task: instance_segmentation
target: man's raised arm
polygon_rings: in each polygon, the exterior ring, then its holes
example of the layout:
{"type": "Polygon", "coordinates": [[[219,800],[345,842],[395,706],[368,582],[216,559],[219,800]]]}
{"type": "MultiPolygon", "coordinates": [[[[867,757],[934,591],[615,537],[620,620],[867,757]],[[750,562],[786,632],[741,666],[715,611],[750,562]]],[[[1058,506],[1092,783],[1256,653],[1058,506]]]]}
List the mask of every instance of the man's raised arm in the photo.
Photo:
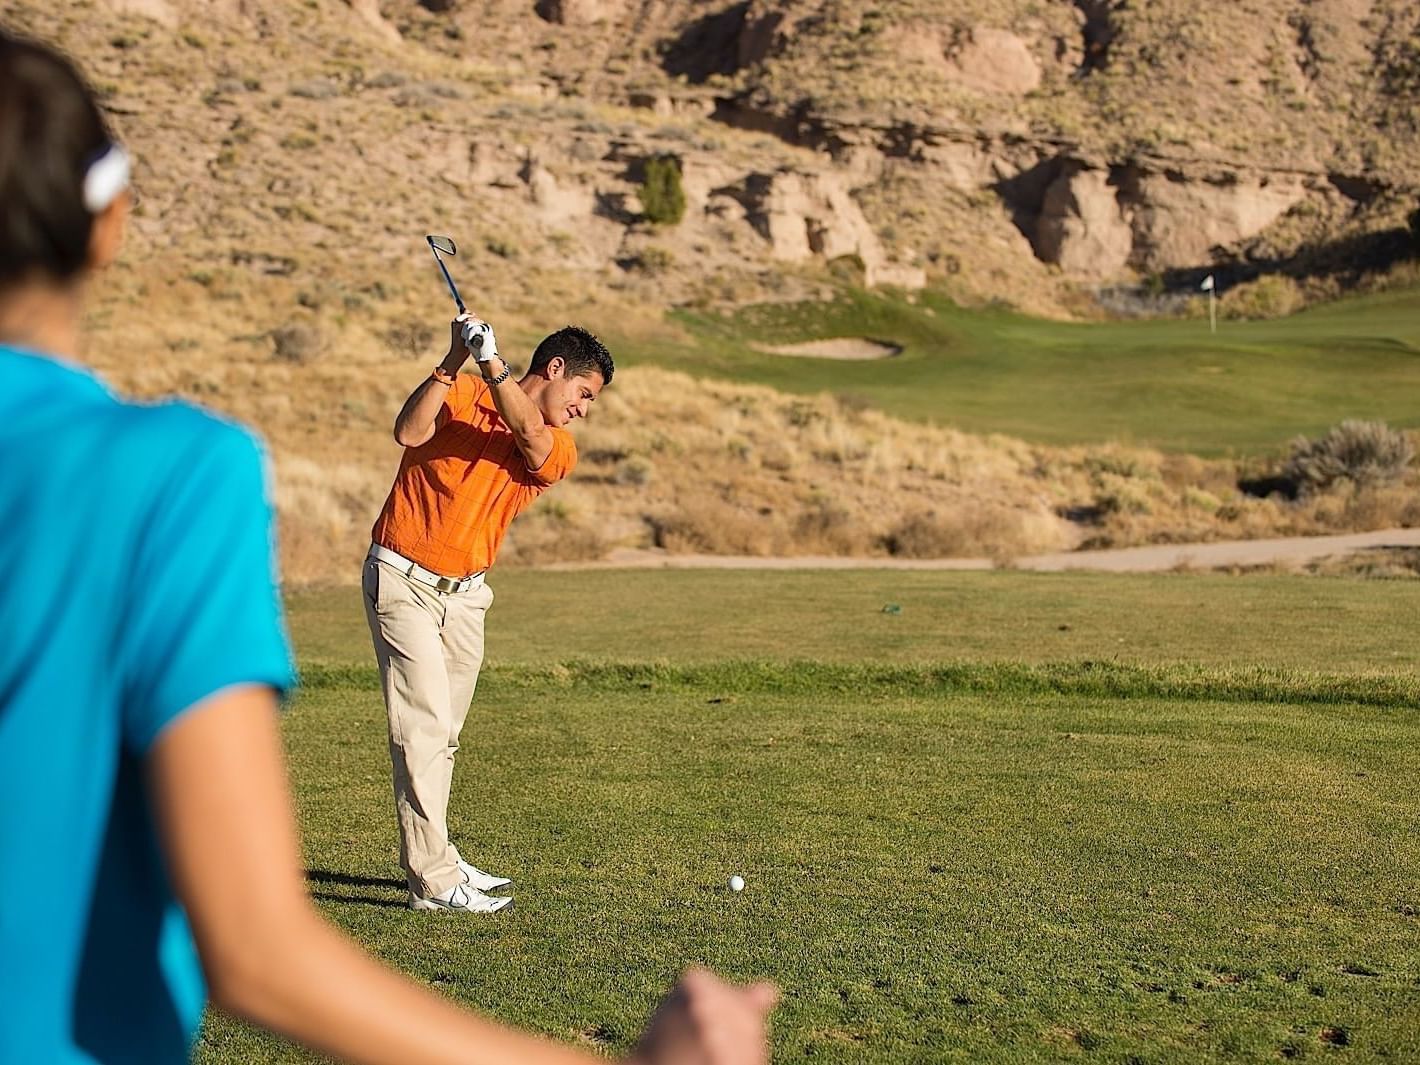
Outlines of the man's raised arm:
{"type": "Polygon", "coordinates": [[[543,466],[551,454],[554,441],[553,435],[539,408],[513,377],[511,368],[499,355],[491,325],[473,318],[464,329],[470,353],[474,354],[498,412],[511,432],[528,468],[535,471],[543,466]]]}
{"type": "Polygon", "coordinates": [[[463,316],[451,322],[451,337],[449,351],[434,372],[409,395],[397,416],[394,427],[394,439],[403,447],[417,447],[428,441],[439,428],[439,417],[446,397],[469,353],[462,339],[463,323],[469,319],[463,316]]]}

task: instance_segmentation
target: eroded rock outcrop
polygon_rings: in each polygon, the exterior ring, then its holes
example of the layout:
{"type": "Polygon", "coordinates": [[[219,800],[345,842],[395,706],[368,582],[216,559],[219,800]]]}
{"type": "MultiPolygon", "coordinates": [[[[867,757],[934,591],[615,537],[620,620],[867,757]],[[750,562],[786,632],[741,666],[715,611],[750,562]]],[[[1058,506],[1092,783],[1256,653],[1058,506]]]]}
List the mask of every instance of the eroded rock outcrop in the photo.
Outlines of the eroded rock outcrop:
{"type": "Polygon", "coordinates": [[[546,21],[561,25],[589,25],[614,19],[623,13],[624,4],[619,0],[538,0],[534,10],[546,21]]]}
{"type": "Polygon", "coordinates": [[[1209,262],[1216,247],[1228,247],[1258,235],[1307,194],[1299,180],[1237,173],[1191,179],[1177,172],[1147,173],[1139,177],[1132,196],[1138,201],[1133,213],[1134,263],[1142,269],[1154,270],[1209,262]]]}
{"type": "Polygon", "coordinates": [[[768,241],[775,260],[797,262],[816,257],[829,261],[846,256],[857,256],[864,265],[868,284],[893,284],[905,287],[919,287],[926,282],[921,270],[889,262],[878,239],[850,192],[842,176],[834,173],[781,170],[771,174],[752,174],[744,181],[742,198],[748,222],[768,241]]]}
{"type": "Polygon", "coordinates": [[[401,39],[399,32],[393,25],[384,18],[380,10],[378,0],[346,0],[353,11],[365,24],[390,43],[398,43],[401,39]]]}
{"type": "Polygon", "coordinates": [[[1093,166],[1080,160],[1064,159],[1046,188],[1037,214],[1025,212],[1018,216],[1039,257],[1081,277],[1103,278],[1117,275],[1127,267],[1150,271],[1197,265],[1210,261],[1216,249],[1232,247],[1259,234],[1308,194],[1300,180],[1237,172],[1190,174],[1178,169],[1153,170],[1134,164],[1116,167],[1093,166]]]}
{"type": "Polygon", "coordinates": [[[1120,203],[1117,187],[1108,172],[1072,163],[1047,188],[1033,238],[1033,244],[1040,258],[1059,265],[1069,272],[1095,278],[1109,277],[1123,270],[1128,264],[1134,249],[1134,236],[1129,209],[1120,203]]]}
{"type": "Polygon", "coordinates": [[[168,28],[176,27],[179,20],[179,12],[172,0],[104,0],[108,7],[121,14],[148,18],[168,28]]]}
{"type": "Polygon", "coordinates": [[[947,80],[979,92],[1015,95],[1023,95],[1039,87],[1042,80],[1041,67],[1024,40],[1009,31],[987,27],[975,27],[959,35],[949,46],[944,72],[947,80]]]}

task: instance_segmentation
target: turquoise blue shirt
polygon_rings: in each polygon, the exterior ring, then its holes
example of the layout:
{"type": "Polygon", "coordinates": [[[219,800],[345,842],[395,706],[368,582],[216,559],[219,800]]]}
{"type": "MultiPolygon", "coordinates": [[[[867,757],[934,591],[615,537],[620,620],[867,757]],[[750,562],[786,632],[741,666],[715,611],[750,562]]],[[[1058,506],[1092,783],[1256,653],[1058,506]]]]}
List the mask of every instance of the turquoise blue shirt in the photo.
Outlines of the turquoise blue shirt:
{"type": "Polygon", "coordinates": [[[191,937],[165,872],[143,782],[143,758],[164,728],[206,697],[235,684],[256,682],[285,690],[294,680],[273,573],[271,523],[262,453],[246,432],[183,403],[135,404],[118,401],[92,375],[53,360],[0,346],[0,1063],[185,1062],[200,1019],[206,993],[191,937]]]}

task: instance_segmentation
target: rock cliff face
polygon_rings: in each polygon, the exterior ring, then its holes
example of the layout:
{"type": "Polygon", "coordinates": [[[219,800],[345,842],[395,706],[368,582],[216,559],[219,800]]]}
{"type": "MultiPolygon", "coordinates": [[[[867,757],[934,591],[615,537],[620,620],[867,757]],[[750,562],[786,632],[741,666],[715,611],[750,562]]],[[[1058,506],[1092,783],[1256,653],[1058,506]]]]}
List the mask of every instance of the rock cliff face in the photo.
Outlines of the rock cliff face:
{"type": "MultiPolygon", "coordinates": [[[[223,44],[196,58],[214,84],[286,85],[299,99],[258,113],[235,93],[217,93],[209,116],[246,125],[210,134],[240,160],[245,136],[302,173],[304,133],[262,139],[261,130],[293,119],[320,130],[415,187],[421,166],[523,247],[522,265],[621,271],[633,287],[655,260],[658,291],[671,300],[690,298],[694,272],[759,276],[745,297],[765,296],[765,276],[856,256],[868,282],[912,287],[934,280],[963,292],[1049,310],[1063,288],[1292,257],[1392,225],[1420,196],[1420,6],[1403,0],[1259,0],[1223,11],[1180,0],[903,0],[888,7],[865,0],[197,0],[90,0],[114,25],[88,29],[41,14],[43,4],[13,3],[19,16],[98,48],[129,79],[159,78],[193,37],[221,35],[223,44]],[[635,196],[642,165],[652,155],[675,157],[684,175],[689,211],[678,227],[650,227],[635,196]],[[141,25],[145,47],[113,57],[104,42],[141,25]]],[[[224,167],[220,187],[261,199],[237,167],[224,167]]],[[[114,104],[132,109],[137,92],[124,85],[114,104]]],[[[326,185],[355,185],[353,172],[326,185]]]]}
{"type": "Polygon", "coordinates": [[[1036,209],[1029,195],[1020,204],[1020,225],[1031,237],[1038,257],[1077,275],[1104,278],[1118,276],[1127,268],[1150,272],[1208,263],[1215,249],[1235,247],[1260,233],[1309,194],[1298,176],[1221,170],[1208,175],[1172,169],[1154,170],[1141,163],[1095,168],[1075,158],[1050,160],[1045,166],[1050,178],[1036,209]]]}
{"type": "Polygon", "coordinates": [[[1274,0],[1211,16],[1195,4],[1098,0],[1041,4],[905,4],[893,16],[852,0],[805,0],[786,14],[761,1],[740,6],[735,62],[722,64],[719,120],[826,153],[851,176],[868,182],[890,176],[929,198],[933,189],[995,194],[1038,258],[1078,278],[1101,279],[1204,265],[1241,256],[1285,216],[1293,251],[1353,229],[1386,224],[1416,195],[1420,75],[1420,7],[1386,0],[1274,0]]]}

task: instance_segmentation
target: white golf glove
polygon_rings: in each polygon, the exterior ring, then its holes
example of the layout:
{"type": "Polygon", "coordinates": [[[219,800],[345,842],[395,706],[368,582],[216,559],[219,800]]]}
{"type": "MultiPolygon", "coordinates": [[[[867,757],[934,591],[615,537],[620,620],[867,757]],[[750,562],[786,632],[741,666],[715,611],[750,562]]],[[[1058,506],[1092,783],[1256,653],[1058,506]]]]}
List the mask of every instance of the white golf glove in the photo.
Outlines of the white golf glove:
{"type": "Polygon", "coordinates": [[[496,338],[492,328],[489,324],[479,319],[470,317],[462,326],[462,337],[466,348],[478,363],[488,362],[495,358],[501,358],[497,348],[496,338]]]}

